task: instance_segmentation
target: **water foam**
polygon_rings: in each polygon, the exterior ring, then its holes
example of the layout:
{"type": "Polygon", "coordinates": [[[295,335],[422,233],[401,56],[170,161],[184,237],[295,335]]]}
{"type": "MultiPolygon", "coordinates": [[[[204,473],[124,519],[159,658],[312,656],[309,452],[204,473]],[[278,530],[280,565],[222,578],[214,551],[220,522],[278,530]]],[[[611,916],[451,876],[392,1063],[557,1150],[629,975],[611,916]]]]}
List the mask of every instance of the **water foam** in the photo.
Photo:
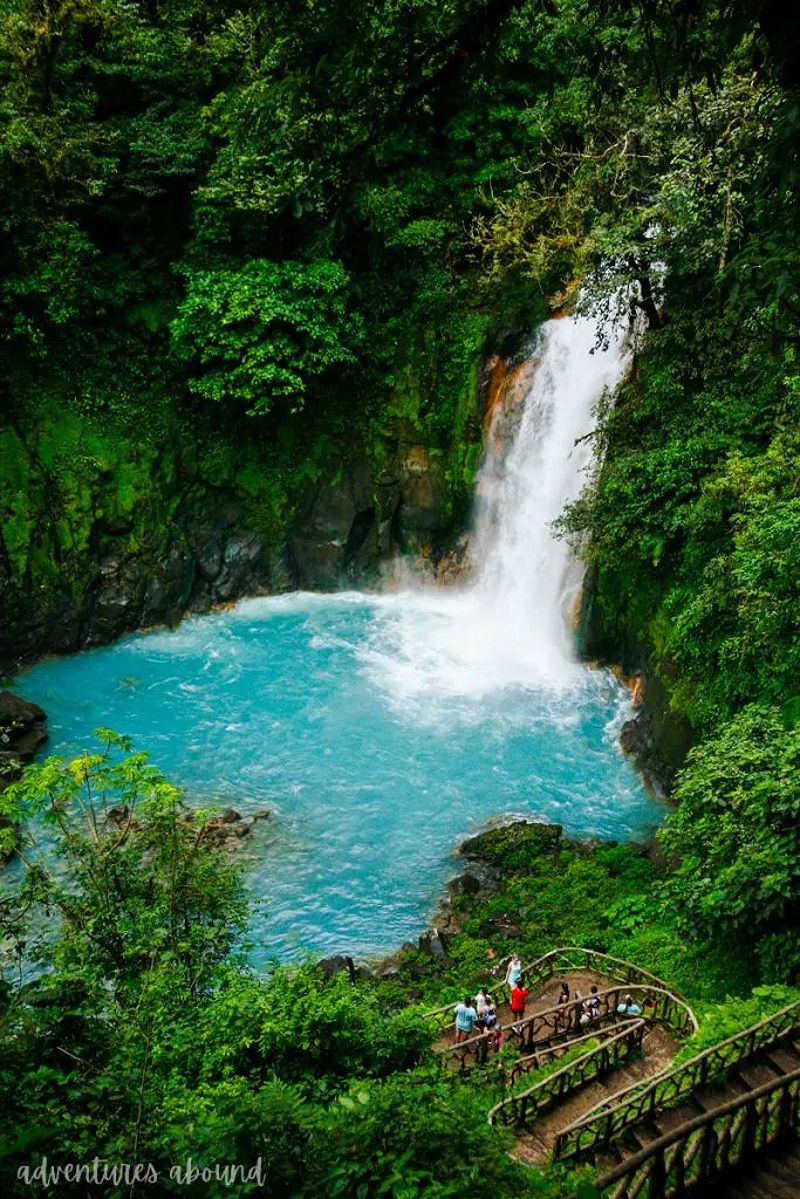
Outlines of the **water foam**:
{"type": "MultiPolygon", "coordinates": [[[[361,656],[373,676],[399,704],[419,701],[422,708],[445,697],[479,699],[510,688],[571,692],[586,686],[586,672],[577,662],[568,618],[581,584],[582,572],[565,543],[554,536],[552,524],[579,492],[592,451],[585,435],[591,431],[594,407],[605,391],[616,386],[624,371],[628,353],[623,338],[614,339],[606,350],[596,350],[597,325],[587,318],[567,317],[545,323],[534,351],[539,362],[513,440],[491,428],[476,488],[478,498],[471,553],[478,567],[473,582],[461,588],[436,589],[430,586],[388,597],[376,609],[374,632],[361,656]]],[[[509,417],[500,410],[494,424],[509,417]]]]}

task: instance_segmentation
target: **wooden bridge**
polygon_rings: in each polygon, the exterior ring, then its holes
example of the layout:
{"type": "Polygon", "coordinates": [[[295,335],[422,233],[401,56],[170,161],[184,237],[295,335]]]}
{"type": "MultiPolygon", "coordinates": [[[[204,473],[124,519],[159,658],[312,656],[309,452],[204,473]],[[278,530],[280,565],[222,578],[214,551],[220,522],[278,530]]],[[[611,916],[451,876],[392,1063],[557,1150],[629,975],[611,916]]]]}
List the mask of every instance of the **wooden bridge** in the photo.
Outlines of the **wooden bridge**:
{"type": "MultiPolygon", "coordinates": [[[[556,950],[524,968],[526,985],[531,992],[553,977],[606,982],[598,994],[601,1012],[587,1027],[580,1024],[581,1001],[555,1007],[541,994],[535,1000],[536,1010],[524,1020],[506,1025],[506,1033],[523,1054],[503,1075],[508,1094],[489,1111],[489,1122],[514,1128],[517,1138],[516,1156],[533,1163],[547,1159],[595,1165],[597,1190],[604,1199],[800,1199],[800,1152],[795,1142],[800,1126],[800,1002],[791,1004],[751,1027],[678,1064],[670,1060],[681,1041],[697,1030],[696,1017],[684,1000],[653,975],[619,959],[577,947],[556,950]],[[523,1075],[568,1054],[566,1064],[525,1089],[516,1089],[523,1075]],[[642,1011],[633,1019],[616,1011],[623,996],[629,993],[642,1011]],[[617,979],[627,985],[608,986],[609,979],[617,979]],[[664,1061],[664,1040],[672,1046],[664,1061]]],[[[482,1034],[459,1044],[440,1044],[436,1051],[442,1064],[463,1071],[489,1062],[491,1040],[482,1034]]],[[[427,1015],[441,1026],[453,1024],[453,1004],[427,1015]]],[[[493,994],[505,992],[495,981],[493,994]]]]}

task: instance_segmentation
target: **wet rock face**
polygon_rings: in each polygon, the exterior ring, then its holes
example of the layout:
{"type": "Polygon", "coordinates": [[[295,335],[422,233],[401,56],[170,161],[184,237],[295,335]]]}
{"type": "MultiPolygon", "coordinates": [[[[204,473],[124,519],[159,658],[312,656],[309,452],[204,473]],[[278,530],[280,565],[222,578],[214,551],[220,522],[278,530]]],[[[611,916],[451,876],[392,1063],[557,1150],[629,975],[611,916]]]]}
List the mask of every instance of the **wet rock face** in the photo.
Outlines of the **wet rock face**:
{"type": "Polygon", "coordinates": [[[292,583],[298,587],[334,589],[350,582],[368,582],[377,577],[382,562],[399,552],[426,562],[444,551],[450,519],[447,508],[447,483],[442,459],[425,446],[398,438],[395,449],[377,474],[363,456],[332,462],[330,479],[316,487],[301,507],[286,538],[292,583]]]}
{"type": "Polygon", "coordinates": [[[434,457],[428,447],[417,444],[401,445],[397,465],[399,485],[399,500],[396,519],[401,538],[407,543],[423,544],[444,527],[443,511],[447,492],[443,461],[440,457],[434,457]]]}
{"type": "MultiPolygon", "coordinates": [[[[377,582],[386,560],[405,555],[429,577],[459,577],[464,546],[451,553],[462,528],[468,479],[453,471],[453,446],[464,448],[465,426],[431,430],[424,418],[395,415],[379,431],[354,425],[352,443],[345,438],[309,461],[309,482],[289,481],[271,473],[271,458],[251,458],[246,470],[236,470],[236,463],[205,467],[191,446],[103,442],[90,470],[72,471],[63,505],[37,458],[39,428],[6,432],[10,455],[26,485],[8,536],[0,534],[0,670],[10,671],[47,653],[73,652],[111,642],[130,630],[161,624],[173,627],[186,612],[202,612],[242,597],[302,588],[328,590],[377,582]]],[[[412,380],[413,387],[396,411],[424,412],[427,382],[412,380]]],[[[485,378],[480,374],[469,425],[473,439],[479,426],[485,378]]],[[[72,417],[63,421],[64,437],[75,436],[72,417]]]]}
{"type": "Polygon", "coordinates": [[[622,727],[620,738],[621,749],[634,759],[648,787],[659,797],[668,797],[695,737],[694,731],[688,721],[672,707],[668,663],[660,662],[656,670],[647,646],[631,638],[626,630],[608,622],[596,570],[590,567],[585,578],[576,632],[583,656],[597,664],[606,665],[631,689],[634,707],[638,709],[636,716],[622,727]]]}
{"type": "Polygon", "coordinates": [[[640,710],[635,717],[624,724],[620,732],[620,745],[624,753],[633,758],[649,789],[660,798],[667,798],[671,792],[677,772],[691,743],[691,731],[687,723],[669,713],[664,713],[645,707],[640,710]]]}
{"type": "Polygon", "coordinates": [[[287,547],[293,583],[299,587],[334,589],[348,576],[357,577],[377,567],[380,555],[376,510],[371,473],[365,461],[357,459],[351,463],[340,461],[331,463],[332,477],[315,488],[307,497],[289,531],[287,547]]]}
{"type": "Polygon", "coordinates": [[[0,791],[19,776],[24,766],[33,761],[35,755],[47,739],[46,714],[38,705],[30,703],[14,693],[3,690],[0,694],[0,791]]]}
{"type": "Polygon", "coordinates": [[[288,579],[279,555],[267,549],[262,534],[246,527],[248,517],[240,504],[207,497],[207,505],[182,514],[162,538],[138,546],[135,552],[123,552],[124,541],[116,541],[106,530],[98,540],[96,557],[84,563],[88,577],[82,589],[66,586],[49,596],[45,606],[36,594],[25,595],[26,580],[0,574],[0,605],[6,618],[0,624],[0,668],[11,670],[48,652],[71,652],[111,642],[130,630],[160,624],[174,626],[187,611],[201,612],[244,595],[282,589],[288,579]]]}
{"type": "MultiPolygon", "coordinates": [[[[0,793],[20,777],[25,766],[32,762],[35,755],[48,738],[46,727],[47,718],[45,712],[37,705],[29,702],[13,693],[3,690],[0,694],[0,793]]],[[[8,821],[0,816],[0,826],[8,827],[8,821]]]]}

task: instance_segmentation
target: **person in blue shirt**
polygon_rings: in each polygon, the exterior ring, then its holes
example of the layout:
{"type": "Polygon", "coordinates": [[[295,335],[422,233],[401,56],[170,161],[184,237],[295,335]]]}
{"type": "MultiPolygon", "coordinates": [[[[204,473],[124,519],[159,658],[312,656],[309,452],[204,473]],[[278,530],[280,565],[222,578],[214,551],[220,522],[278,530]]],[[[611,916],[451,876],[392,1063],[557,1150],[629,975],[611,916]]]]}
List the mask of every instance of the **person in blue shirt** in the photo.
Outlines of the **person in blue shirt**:
{"type": "Polygon", "coordinates": [[[470,997],[465,997],[463,1003],[457,1004],[454,1010],[456,1014],[455,1035],[456,1044],[466,1040],[472,1035],[478,1016],[477,1012],[470,997]]]}

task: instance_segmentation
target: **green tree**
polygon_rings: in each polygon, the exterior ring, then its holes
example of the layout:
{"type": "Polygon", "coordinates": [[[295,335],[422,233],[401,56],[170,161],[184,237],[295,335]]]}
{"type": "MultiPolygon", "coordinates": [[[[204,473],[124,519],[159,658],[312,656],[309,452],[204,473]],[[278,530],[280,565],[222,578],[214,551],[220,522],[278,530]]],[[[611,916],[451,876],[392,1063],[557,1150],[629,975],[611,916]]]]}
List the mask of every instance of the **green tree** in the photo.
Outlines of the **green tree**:
{"type": "MultiPolygon", "coordinates": [[[[717,731],[716,735],[692,749],[676,789],[677,806],[658,835],[662,845],[674,864],[667,890],[688,929],[695,935],[711,939],[718,935],[735,941],[744,937],[767,941],[789,930],[796,930],[800,911],[800,727],[786,728],[779,709],[750,705],[717,731]]],[[[797,978],[796,931],[791,945],[785,943],[780,962],[772,962],[781,972],[770,981],[783,982],[797,978]]],[[[772,956],[776,943],[766,945],[766,955],[772,956]]]]}
{"type": "Polygon", "coordinates": [[[306,265],[295,262],[280,264],[257,258],[238,269],[192,272],[188,278],[187,294],[171,327],[175,350],[195,368],[189,387],[205,397],[216,401],[237,400],[246,404],[248,414],[266,414],[277,400],[285,400],[294,412],[303,405],[313,385],[330,369],[354,363],[362,332],[361,318],[352,311],[348,276],[340,264],[323,259],[306,265]]]}
{"type": "Polygon", "coordinates": [[[107,730],[100,730],[101,750],[66,763],[56,757],[28,768],[23,780],[4,791],[0,803],[6,824],[1,834],[5,848],[16,851],[25,868],[22,884],[8,901],[12,908],[37,906],[56,916],[59,937],[44,933],[37,950],[46,959],[54,957],[63,968],[88,970],[119,1004],[127,1003],[129,982],[136,993],[143,976],[168,971],[177,1000],[194,1000],[211,986],[217,966],[228,957],[246,916],[239,867],[208,841],[203,815],[186,808],[182,793],[140,754],[131,753],[130,741],[107,730]]]}

